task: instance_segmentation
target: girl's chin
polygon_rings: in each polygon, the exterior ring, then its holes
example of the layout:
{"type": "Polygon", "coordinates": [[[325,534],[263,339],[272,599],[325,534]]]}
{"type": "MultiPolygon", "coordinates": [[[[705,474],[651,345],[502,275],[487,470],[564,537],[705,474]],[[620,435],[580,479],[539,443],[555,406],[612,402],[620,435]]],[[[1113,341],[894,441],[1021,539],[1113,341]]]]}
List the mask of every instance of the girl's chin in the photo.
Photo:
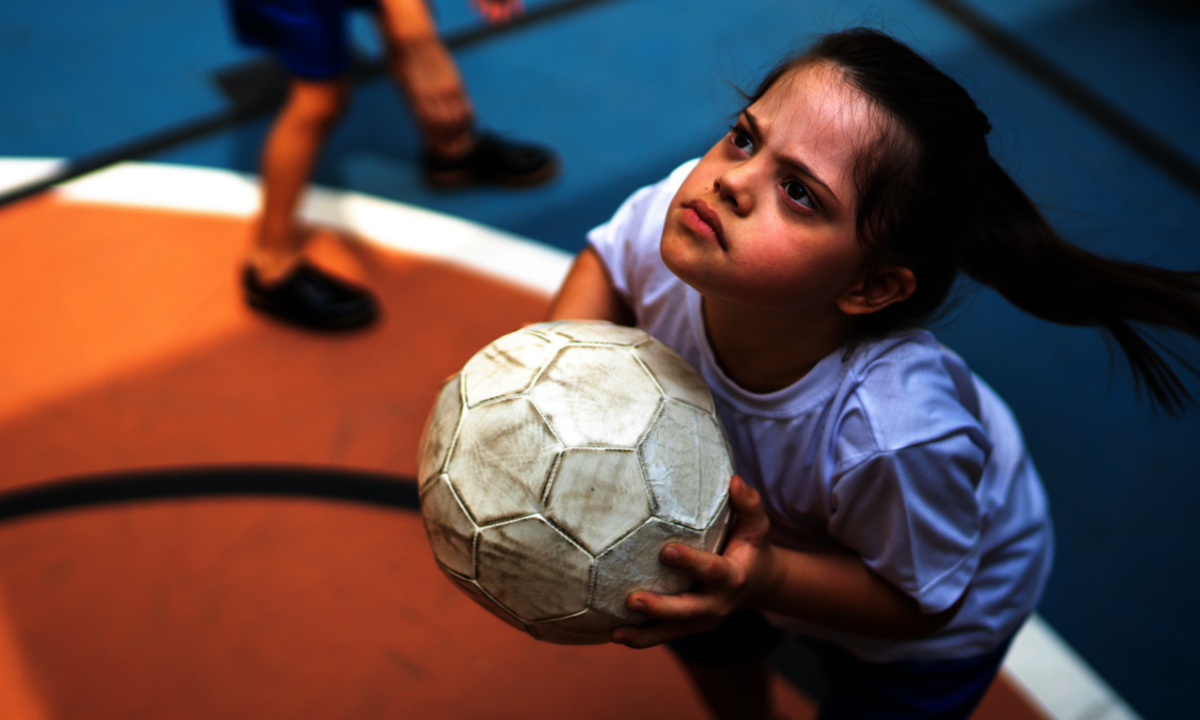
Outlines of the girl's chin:
{"type": "Polygon", "coordinates": [[[679,280],[702,294],[706,294],[707,285],[705,281],[706,274],[705,267],[697,258],[677,255],[664,251],[662,257],[664,264],[670,272],[676,276],[679,280]]]}
{"type": "Polygon", "coordinates": [[[697,262],[706,255],[711,246],[707,246],[689,233],[675,229],[668,229],[664,231],[660,245],[660,253],[666,263],[674,262],[678,263],[697,262]]]}
{"type": "Polygon", "coordinates": [[[660,256],[667,268],[676,275],[681,277],[687,273],[687,268],[695,262],[695,258],[688,257],[693,254],[687,246],[677,237],[669,233],[664,233],[660,246],[660,256]]]}

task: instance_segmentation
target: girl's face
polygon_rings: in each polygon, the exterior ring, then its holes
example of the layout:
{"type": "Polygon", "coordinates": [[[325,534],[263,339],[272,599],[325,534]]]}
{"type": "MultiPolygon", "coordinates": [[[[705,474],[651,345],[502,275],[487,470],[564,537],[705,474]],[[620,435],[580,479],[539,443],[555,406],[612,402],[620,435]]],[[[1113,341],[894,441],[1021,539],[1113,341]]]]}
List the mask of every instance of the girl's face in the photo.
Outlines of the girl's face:
{"type": "Polygon", "coordinates": [[[865,253],[856,236],[857,191],[853,172],[858,152],[880,134],[879,113],[861,92],[843,80],[838,70],[821,64],[805,66],[780,79],[763,96],[740,115],[734,128],[700,160],[670,203],[661,244],[662,259],[677,276],[709,298],[762,309],[786,311],[837,310],[838,298],[860,284],[865,253]]]}

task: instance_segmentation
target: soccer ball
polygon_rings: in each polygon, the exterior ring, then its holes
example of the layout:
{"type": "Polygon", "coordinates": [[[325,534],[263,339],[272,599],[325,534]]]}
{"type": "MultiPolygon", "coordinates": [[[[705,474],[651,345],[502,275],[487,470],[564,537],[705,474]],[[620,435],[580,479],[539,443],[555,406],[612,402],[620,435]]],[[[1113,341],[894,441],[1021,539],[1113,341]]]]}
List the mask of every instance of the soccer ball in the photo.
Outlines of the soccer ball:
{"type": "Polygon", "coordinates": [[[638,588],[665,595],[683,592],[693,581],[685,572],[662,565],[658,553],[667,542],[679,542],[711,552],[720,547],[729,519],[728,489],[733,472],[728,447],[706,385],[682,357],[641,330],[599,322],[559,322],[532,325],[496,340],[479,352],[442,387],[422,438],[418,467],[422,516],[439,567],[478,603],[508,623],[542,640],[566,644],[603,643],[612,627],[640,624],[645,617],[625,609],[627,596],[638,588]]]}

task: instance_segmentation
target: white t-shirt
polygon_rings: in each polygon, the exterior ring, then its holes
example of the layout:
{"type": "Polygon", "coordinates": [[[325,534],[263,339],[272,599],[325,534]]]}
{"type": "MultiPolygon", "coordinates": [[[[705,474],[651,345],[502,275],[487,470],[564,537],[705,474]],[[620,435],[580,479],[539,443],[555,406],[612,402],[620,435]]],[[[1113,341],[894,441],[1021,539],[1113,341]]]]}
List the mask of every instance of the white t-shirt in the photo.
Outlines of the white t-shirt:
{"type": "Polygon", "coordinates": [[[1012,414],[996,394],[925,330],[914,330],[864,344],[845,360],[841,351],[828,355],[794,385],[765,395],[748,392],[731,381],[718,366],[704,330],[700,294],[673,275],[662,262],[659,248],[667,207],[696,160],[677,168],[666,180],[633,193],[609,222],[589,232],[588,240],[606,266],[616,289],[636,313],[637,325],[678,351],[707,381],[734,451],[736,471],[762,494],[772,526],[770,540],[780,547],[811,551],[851,548],[874,571],[916,600],[924,612],[936,613],[967,597],[953,621],[934,634],[918,640],[900,641],[850,634],[773,613],[770,619],[786,629],[834,642],[869,661],[928,660],[968,657],[985,653],[1007,638],[1036,606],[1050,568],[1053,540],[1046,498],[1012,414]]]}

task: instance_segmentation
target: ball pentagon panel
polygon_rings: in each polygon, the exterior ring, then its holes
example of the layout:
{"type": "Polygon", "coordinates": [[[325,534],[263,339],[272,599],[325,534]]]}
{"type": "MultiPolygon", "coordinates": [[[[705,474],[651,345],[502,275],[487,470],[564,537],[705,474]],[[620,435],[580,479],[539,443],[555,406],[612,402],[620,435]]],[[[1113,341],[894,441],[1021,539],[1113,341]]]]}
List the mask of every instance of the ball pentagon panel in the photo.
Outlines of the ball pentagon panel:
{"type": "Polygon", "coordinates": [[[604,551],[614,542],[644,522],[652,512],[645,480],[635,452],[631,449],[572,449],[563,452],[554,470],[546,500],[547,516],[593,554],[604,551]]]}
{"type": "Polygon", "coordinates": [[[655,514],[659,517],[700,530],[706,529],[718,512],[727,493],[733,472],[723,435],[713,416],[681,402],[668,400],[638,450],[656,506],[655,514]]]}
{"type": "Polygon", "coordinates": [[[568,326],[579,324],[581,321],[569,321],[560,320],[556,321],[544,321],[527,325],[521,329],[521,332],[532,332],[540,335],[549,341],[558,344],[562,344],[570,341],[570,338],[559,334],[558,330],[568,326]]]}
{"type": "Polygon", "coordinates": [[[631,346],[646,341],[648,335],[645,331],[635,328],[597,322],[595,323],[579,322],[577,323],[566,323],[556,328],[557,334],[581,343],[595,343],[631,346]]]}
{"type": "Polygon", "coordinates": [[[584,345],[563,347],[528,393],[545,415],[558,436],[569,446],[598,446],[631,447],[636,444],[654,416],[662,397],[657,385],[630,353],[623,348],[584,345]]]}
{"type": "Polygon", "coordinates": [[[446,471],[454,488],[475,521],[481,526],[505,519],[537,513],[542,510],[541,498],[557,453],[563,448],[528,398],[519,396],[473,408],[466,413],[446,471]]]}
{"type": "Polygon", "coordinates": [[[481,529],[476,549],[476,572],[479,585],[500,604],[522,620],[532,622],[576,614],[586,609],[589,590],[589,573],[593,558],[538,515],[481,529]]]}

